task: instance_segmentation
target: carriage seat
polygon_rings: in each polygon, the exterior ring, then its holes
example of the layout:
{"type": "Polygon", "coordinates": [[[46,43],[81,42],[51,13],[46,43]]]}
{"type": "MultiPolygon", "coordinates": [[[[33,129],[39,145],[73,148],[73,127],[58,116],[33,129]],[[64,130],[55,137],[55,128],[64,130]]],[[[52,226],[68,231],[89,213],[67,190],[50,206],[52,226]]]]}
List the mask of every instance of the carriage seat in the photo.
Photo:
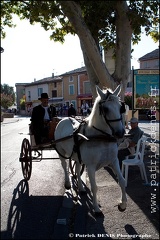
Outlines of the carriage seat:
{"type": "MultiPolygon", "coordinates": [[[[61,122],[61,118],[55,117],[54,116],[53,120],[48,123],[49,130],[48,137],[48,138],[44,140],[45,145],[46,143],[50,143],[53,139],[54,141],[54,135],[55,129],[57,125],[59,122],[60,120],[61,122]]],[[[36,146],[36,144],[35,139],[33,126],[32,121],[29,125],[29,133],[31,142],[31,146],[36,146]]]]}

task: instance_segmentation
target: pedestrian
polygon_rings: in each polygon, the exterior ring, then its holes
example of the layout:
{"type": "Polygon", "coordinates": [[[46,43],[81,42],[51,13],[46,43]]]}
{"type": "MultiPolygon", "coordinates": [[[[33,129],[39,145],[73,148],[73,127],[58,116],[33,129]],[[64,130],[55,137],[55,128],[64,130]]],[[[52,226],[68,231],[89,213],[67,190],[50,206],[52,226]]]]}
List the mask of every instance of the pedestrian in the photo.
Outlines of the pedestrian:
{"type": "Polygon", "coordinates": [[[75,117],[76,115],[76,110],[73,105],[73,103],[71,103],[69,108],[68,111],[68,117],[75,117]]]}
{"type": "Polygon", "coordinates": [[[128,117],[129,107],[125,102],[125,125],[126,129],[129,129],[128,122],[128,117]]]}
{"type": "Polygon", "coordinates": [[[142,136],[143,135],[143,131],[139,128],[138,123],[138,119],[134,117],[130,119],[131,128],[128,133],[129,136],[125,138],[124,138],[123,142],[120,143],[118,147],[118,156],[120,167],[122,166],[122,162],[125,158],[126,156],[133,155],[135,152],[135,148],[138,141],[142,136]]]}
{"type": "Polygon", "coordinates": [[[56,109],[54,106],[50,106],[48,103],[48,100],[49,98],[47,93],[42,93],[40,98],[37,99],[41,101],[41,104],[33,108],[31,119],[31,128],[34,135],[36,144],[41,144],[47,142],[49,139],[49,129],[50,125],[48,124],[54,119],[52,118],[56,117],[56,109]]]}
{"type": "Polygon", "coordinates": [[[63,104],[63,116],[66,116],[67,114],[67,108],[66,104],[63,104]]]}
{"type": "Polygon", "coordinates": [[[84,99],[81,107],[82,113],[83,116],[87,116],[88,111],[89,107],[88,103],[87,103],[84,99]]]}

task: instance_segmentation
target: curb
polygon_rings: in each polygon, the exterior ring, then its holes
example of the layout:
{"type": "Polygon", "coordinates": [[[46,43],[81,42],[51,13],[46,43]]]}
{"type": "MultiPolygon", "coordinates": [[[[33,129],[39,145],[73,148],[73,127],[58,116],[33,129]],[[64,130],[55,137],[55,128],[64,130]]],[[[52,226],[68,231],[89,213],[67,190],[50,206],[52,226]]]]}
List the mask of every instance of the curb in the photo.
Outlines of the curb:
{"type": "Polygon", "coordinates": [[[13,120],[14,119],[6,121],[1,122],[1,124],[5,124],[14,123],[19,121],[19,119],[15,119],[13,120]]]}

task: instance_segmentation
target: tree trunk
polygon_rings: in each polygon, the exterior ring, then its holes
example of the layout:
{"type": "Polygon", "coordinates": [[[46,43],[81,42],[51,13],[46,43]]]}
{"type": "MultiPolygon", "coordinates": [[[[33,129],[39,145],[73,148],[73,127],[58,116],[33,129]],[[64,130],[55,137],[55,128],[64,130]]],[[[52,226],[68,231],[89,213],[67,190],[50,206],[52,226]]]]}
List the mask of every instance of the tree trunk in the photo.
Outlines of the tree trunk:
{"type": "Polygon", "coordinates": [[[113,91],[117,85],[121,84],[122,88],[121,95],[122,100],[124,100],[124,95],[127,84],[131,70],[131,46],[132,28],[129,20],[127,15],[128,7],[126,1],[117,1],[116,8],[116,52],[115,71],[112,77],[102,59],[99,51],[94,39],[91,34],[83,19],[81,12],[80,6],[76,2],[72,1],[59,1],[62,7],[63,12],[68,18],[75,30],[75,31],[79,37],[84,58],[85,63],[89,77],[92,92],[94,99],[96,96],[95,85],[99,85],[100,88],[106,87],[111,88],[113,91]]]}
{"type": "MultiPolygon", "coordinates": [[[[82,17],[81,10],[78,4],[73,1],[59,1],[65,14],[68,18],[72,25],[75,29],[75,31],[79,37],[86,67],[88,72],[91,84],[92,90],[94,85],[97,84],[102,88],[103,86],[108,87],[114,90],[116,86],[114,79],[110,74],[105,65],[102,59],[99,51],[94,39],[91,34],[82,17]]],[[[95,91],[93,93],[95,96],[95,91]]]]}
{"type": "Polygon", "coordinates": [[[132,29],[131,24],[127,16],[128,8],[126,1],[117,1],[116,8],[116,52],[115,71],[113,75],[113,76],[118,82],[122,84],[121,98],[124,100],[124,95],[127,85],[131,71],[131,45],[132,29]]]}

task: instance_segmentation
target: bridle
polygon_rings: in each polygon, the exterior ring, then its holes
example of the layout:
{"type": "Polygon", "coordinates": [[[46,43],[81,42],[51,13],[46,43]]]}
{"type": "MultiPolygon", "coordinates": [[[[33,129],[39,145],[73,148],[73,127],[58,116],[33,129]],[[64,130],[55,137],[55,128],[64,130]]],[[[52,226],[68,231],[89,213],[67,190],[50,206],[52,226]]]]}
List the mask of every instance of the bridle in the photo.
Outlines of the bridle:
{"type": "MultiPolygon", "coordinates": [[[[122,121],[122,114],[120,118],[114,119],[107,119],[105,111],[103,105],[106,101],[108,97],[111,93],[110,92],[106,99],[99,102],[99,111],[100,115],[102,115],[104,117],[105,121],[111,130],[112,131],[112,135],[114,135],[114,130],[110,123],[113,122],[122,121]]],[[[120,115],[122,113],[120,110],[120,115]]]]}

